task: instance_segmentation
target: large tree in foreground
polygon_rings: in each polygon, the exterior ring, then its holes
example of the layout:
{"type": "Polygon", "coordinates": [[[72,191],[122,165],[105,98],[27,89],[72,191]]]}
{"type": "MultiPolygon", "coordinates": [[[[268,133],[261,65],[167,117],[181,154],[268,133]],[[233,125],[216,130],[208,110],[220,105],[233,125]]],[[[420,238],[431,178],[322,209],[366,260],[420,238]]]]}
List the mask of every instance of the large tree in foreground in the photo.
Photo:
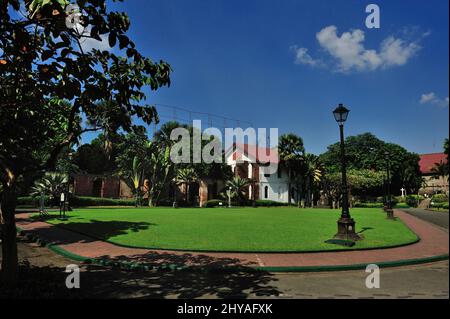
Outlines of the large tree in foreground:
{"type": "Polygon", "coordinates": [[[104,130],[104,127],[83,126],[81,119],[127,131],[133,131],[132,117],[138,117],[148,124],[158,119],[155,108],[144,104],[146,85],[154,90],[169,84],[170,66],[162,61],[155,63],[140,54],[127,34],[130,24],[129,19],[125,13],[107,11],[106,0],[78,0],[79,13],[67,16],[69,0],[1,0],[0,6],[0,179],[3,189],[1,202],[2,222],[2,277],[5,284],[11,286],[16,284],[18,266],[15,219],[16,193],[19,181],[30,184],[46,170],[53,169],[61,151],[79,140],[81,134],[87,131],[104,130]],[[108,42],[111,51],[90,49],[97,41],[108,42]],[[108,105],[114,105],[114,116],[104,110],[108,105]],[[99,104],[101,100],[115,102],[99,104]],[[82,20],[77,20],[81,14],[82,20]]]}

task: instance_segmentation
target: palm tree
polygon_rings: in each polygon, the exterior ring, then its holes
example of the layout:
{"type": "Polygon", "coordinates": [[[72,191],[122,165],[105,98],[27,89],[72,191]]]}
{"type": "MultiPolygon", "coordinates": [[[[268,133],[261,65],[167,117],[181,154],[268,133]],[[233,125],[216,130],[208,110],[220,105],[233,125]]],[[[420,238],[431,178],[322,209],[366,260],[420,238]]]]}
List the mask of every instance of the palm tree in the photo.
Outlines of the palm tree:
{"type": "Polygon", "coordinates": [[[241,205],[244,201],[246,197],[246,190],[247,186],[249,186],[251,182],[249,179],[238,177],[240,176],[236,176],[226,182],[226,188],[231,190],[231,197],[236,199],[239,204],[241,205]]]}
{"type": "Polygon", "coordinates": [[[30,195],[34,197],[41,196],[41,194],[50,196],[51,199],[54,203],[60,195],[64,188],[64,186],[68,181],[68,177],[64,174],[53,172],[48,172],[39,180],[35,182],[34,186],[30,189],[30,195]]]}
{"type": "Polygon", "coordinates": [[[305,154],[303,162],[304,169],[303,173],[305,178],[307,193],[307,201],[306,205],[311,207],[312,201],[312,191],[315,185],[321,182],[323,171],[323,167],[320,161],[319,157],[313,154],[305,154]]]}
{"type": "Polygon", "coordinates": [[[292,191],[292,183],[294,179],[294,175],[299,166],[299,161],[301,161],[304,153],[304,147],[302,138],[294,134],[285,134],[279,137],[279,155],[281,163],[281,168],[287,169],[288,173],[288,204],[291,205],[292,191]]]}
{"type": "Polygon", "coordinates": [[[435,165],[431,170],[431,171],[433,174],[435,179],[438,179],[442,177],[445,180],[448,175],[448,164],[447,164],[442,161],[438,162],[440,163],[435,163],[435,165]]]}
{"type": "Polygon", "coordinates": [[[162,148],[171,147],[174,143],[174,141],[170,139],[171,132],[175,129],[178,128],[184,128],[188,129],[187,125],[180,124],[179,122],[175,121],[168,121],[162,125],[158,131],[156,131],[153,137],[153,141],[162,148]]]}
{"type": "Polygon", "coordinates": [[[197,175],[194,169],[190,168],[182,168],[177,171],[175,179],[175,183],[178,184],[184,184],[185,186],[185,198],[186,204],[189,200],[189,192],[190,184],[193,182],[197,180],[197,175]]]}

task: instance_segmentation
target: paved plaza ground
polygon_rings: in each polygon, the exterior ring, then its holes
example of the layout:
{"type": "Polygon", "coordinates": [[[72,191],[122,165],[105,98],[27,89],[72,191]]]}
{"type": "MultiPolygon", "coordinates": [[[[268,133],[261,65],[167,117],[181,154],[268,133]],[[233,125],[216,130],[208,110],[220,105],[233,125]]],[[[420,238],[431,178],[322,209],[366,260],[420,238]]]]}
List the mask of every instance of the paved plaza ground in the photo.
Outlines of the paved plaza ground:
{"type": "MultiPolygon", "coordinates": [[[[254,254],[245,257],[245,266],[239,270],[220,271],[214,268],[199,270],[190,269],[174,271],[167,270],[131,271],[77,262],[57,254],[46,247],[42,247],[20,235],[18,244],[21,264],[21,289],[15,292],[2,292],[1,297],[48,298],[284,298],[330,298],[334,299],[357,298],[392,298],[396,299],[449,298],[449,260],[390,268],[380,268],[380,289],[368,289],[365,284],[367,274],[364,269],[345,271],[303,272],[273,272],[253,269],[263,264],[290,265],[294,260],[302,265],[312,265],[306,252],[302,258],[289,254],[279,256],[254,254]],[[75,263],[81,267],[81,289],[69,290],[65,287],[65,266],[75,263]]],[[[420,242],[409,246],[379,250],[315,253],[315,263],[343,263],[339,256],[344,256],[346,265],[356,258],[372,258],[401,259],[402,254],[417,254],[423,257],[448,252],[448,231],[443,223],[438,226],[406,212],[396,211],[397,215],[422,238],[420,242]],[[329,256],[322,254],[334,254],[335,260],[329,256]],[[390,256],[392,250],[396,253],[390,256]]],[[[85,238],[78,234],[73,234],[65,242],[60,240],[60,245],[74,253],[89,255],[93,257],[108,254],[112,257],[123,256],[129,248],[118,247],[109,243],[97,242],[91,238],[85,238]],[[112,251],[110,244],[118,250],[112,251]]],[[[243,262],[244,256],[199,255],[171,252],[151,252],[154,256],[153,262],[181,261],[179,262],[225,263],[229,265],[243,262]]],[[[66,230],[47,226],[28,220],[26,215],[18,215],[18,225],[24,230],[28,225],[28,232],[46,234],[48,240],[53,236],[69,236],[66,230]]],[[[148,250],[144,255],[150,256],[148,250]]]]}

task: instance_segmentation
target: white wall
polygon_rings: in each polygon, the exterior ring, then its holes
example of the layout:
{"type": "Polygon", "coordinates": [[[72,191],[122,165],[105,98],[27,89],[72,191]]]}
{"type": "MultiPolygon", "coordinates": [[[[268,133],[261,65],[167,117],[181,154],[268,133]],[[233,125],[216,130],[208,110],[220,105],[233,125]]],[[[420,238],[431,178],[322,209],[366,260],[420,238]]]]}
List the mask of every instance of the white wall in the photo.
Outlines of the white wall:
{"type": "Polygon", "coordinates": [[[288,201],[288,180],[286,172],[282,171],[281,178],[278,177],[278,173],[272,174],[268,177],[267,177],[260,173],[260,181],[259,185],[260,189],[259,195],[259,199],[266,200],[270,200],[287,203],[288,201]],[[268,198],[265,197],[265,189],[266,185],[268,188],[268,198]]]}

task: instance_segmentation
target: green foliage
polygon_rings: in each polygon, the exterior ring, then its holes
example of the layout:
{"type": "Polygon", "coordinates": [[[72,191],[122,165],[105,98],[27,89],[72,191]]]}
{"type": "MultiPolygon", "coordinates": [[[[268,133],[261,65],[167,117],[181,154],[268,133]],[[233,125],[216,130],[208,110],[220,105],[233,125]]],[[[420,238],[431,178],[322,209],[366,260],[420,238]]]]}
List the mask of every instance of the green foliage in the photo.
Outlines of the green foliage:
{"type": "Polygon", "coordinates": [[[214,199],[213,200],[209,200],[204,203],[203,206],[204,208],[208,208],[219,207],[221,202],[222,204],[222,206],[226,207],[228,205],[226,201],[214,199]]]}
{"type": "Polygon", "coordinates": [[[89,197],[71,196],[70,199],[70,205],[76,207],[99,206],[134,206],[135,204],[135,200],[131,199],[117,199],[105,198],[89,197]]]}
{"type": "MultiPolygon", "coordinates": [[[[17,206],[28,207],[39,207],[39,203],[40,199],[39,197],[29,196],[25,196],[21,197],[18,197],[17,200],[17,206]]],[[[49,206],[54,203],[50,196],[44,196],[44,200],[45,206],[49,206]]]]}
{"type": "Polygon", "coordinates": [[[279,137],[279,141],[278,150],[280,161],[280,165],[279,169],[286,169],[288,173],[288,203],[291,204],[291,200],[292,196],[291,192],[292,188],[292,184],[296,179],[297,188],[302,187],[298,184],[304,183],[303,175],[301,172],[301,164],[305,151],[303,142],[302,138],[294,134],[290,133],[291,134],[285,134],[279,137]]]}
{"type": "Polygon", "coordinates": [[[431,205],[432,208],[437,209],[441,209],[448,210],[449,208],[449,203],[447,202],[432,202],[431,205]]]}
{"type": "MultiPolygon", "coordinates": [[[[385,142],[379,139],[371,133],[367,133],[359,135],[347,137],[345,142],[347,166],[348,170],[369,170],[382,174],[386,172],[387,166],[387,162],[385,154],[386,151],[390,153],[391,183],[391,189],[394,195],[400,192],[400,188],[404,187],[408,193],[416,193],[420,187],[421,179],[420,169],[418,164],[419,158],[418,154],[410,153],[399,145],[385,142]]],[[[336,143],[329,146],[326,153],[319,155],[328,173],[339,172],[341,168],[340,155],[340,144],[336,143]]],[[[382,194],[382,183],[380,183],[377,193],[382,194]]]]}
{"type": "Polygon", "coordinates": [[[432,196],[432,201],[436,203],[443,203],[447,202],[447,203],[449,202],[449,198],[448,195],[444,194],[436,194],[432,196]]]}
{"type": "Polygon", "coordinates": [[[256,200],[256,206],[261,207],[274,207],[287,206],[288,204],[280,202],[269,200],[256,200]]]}
{"type": "Polygon", "coordinates": [[[39,197],[41,194],[49,196],[52,200],[56,200],[64,190],[65,185],[67,185],[68,180],[66,175],[60,173],[54,172],[48,172],[40,180],[36,181],[34,185],[29,192],[32,197],[39,197]]]}
{"type": "Polygon", "coordinates": [[[412,195],[407,195],[406,198],[405,202],[408,206],[413,207],[417,207],[421,201],[425,199],[425,197],[421,195],[416,195],[410,194],[412,195]]]}
{"type": "Polygon", "coordinates": [[[231,193],[231,198],[235,199],[239,204],[240,205],[244,205],[246,198],[247,190],[246,192],[247,186],[251,185],[251,181],[247,179],[239,177],[240,176],[236,176],[226,182],[226,189],[230,189],[231,193]]]}
{"type": "MultiPolygon", "coordinates": [[[[257,207],[274,207],[289,206],[287,205],[289,204],[280,202],[269,200],[256,200],[255,202],[257,207]]],[[[227,200],[223,200],[213,199],[214,200],[209,200],[203,204],[203,207],[207,208],[220,207],[225,207],[229,206],[227,200]],[[222,205],[218,204],[222,202],[222,205]]],[[[245,206],[253,206],[253,203],[250,201],[245,201],[245,206]]],[[[235,206],[239,203],[232,202],[232,206],[235,206]]]]}
{"type": "Polygon", "coordinates": [[[138,52],[133,42],[127,35],[130,24],[129,19],[125,13],[108,10],[105,0],[77,1],[83,16],[82,25],[88,27],[84,33],[66,26],[65,8],[67,1],[34,0],[22,13],[18,0],[4,0],[0,6],[0,85],[0,177],[4,184],[18,181],[24,175],[24,180],[34,178],[30,172],[39,172],[54,168],[58,156],[62,149],[78,142],[81,135],[85,132],[105,129],[107,123],[107,128],[129,132],[137,129],[132,123],[132,117],[138,117],[147,125],[158,120],[155,107],[141,103],[146,99],[146,87],[154,90],[170,84],[170,66],[164,61],[155,63],[138,52]],[[101,40],[101,36],[107,36],[111,47],[121,50],[102,51],[95,49],[85,51],[82,44],[86,38],[101,40]],[[83,127],[82,117],[95,126],[83,127]],[[114,101],[115,105],[101,105],[101,101],[114,101]],[[119,52],[124,56],[118,56],[115,52],[119,52]],[[100,123],[99,118],[107,120],[100,123]]]}

